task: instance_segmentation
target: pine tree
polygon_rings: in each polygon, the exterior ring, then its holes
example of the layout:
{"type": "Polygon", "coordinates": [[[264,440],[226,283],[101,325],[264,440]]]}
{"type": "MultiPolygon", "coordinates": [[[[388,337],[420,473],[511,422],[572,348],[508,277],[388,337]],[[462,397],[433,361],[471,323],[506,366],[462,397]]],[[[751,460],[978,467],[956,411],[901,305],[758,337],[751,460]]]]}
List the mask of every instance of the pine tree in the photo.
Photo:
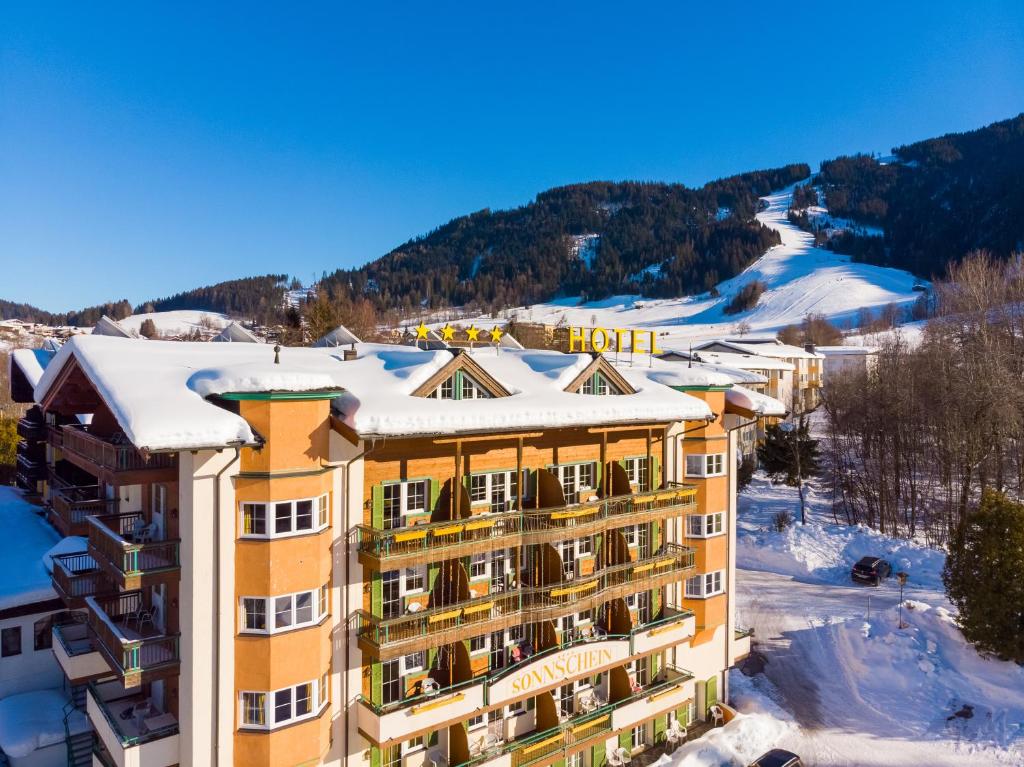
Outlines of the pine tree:
{"type": "Polygon", "coordinates": [[[959,622],[965,637],[980,649],[1024,665],[1024,580],[1019,576],[1024,570],[1024,505],[1010,500],[1006,495],[990,490],[985,490],[978,510],[968,516],[956,534],[942,574],[948,597],[959,611],[959,622]]]}
{"type": "Polygon", "coordinates": [[[820,469],[819,462],[818,440],[811,438],[809,434],[809,428],[805,418],[801,416],[798,424],[786,423],[768,426],[765,431],[765,440],[757,449],[758,459],[764,469],[775,478],[784,477],[786,483],[797,487],[800,494],[801,522],[806,524],[804,489],[803,483],[806,478],[816,475],[820,469]]]}

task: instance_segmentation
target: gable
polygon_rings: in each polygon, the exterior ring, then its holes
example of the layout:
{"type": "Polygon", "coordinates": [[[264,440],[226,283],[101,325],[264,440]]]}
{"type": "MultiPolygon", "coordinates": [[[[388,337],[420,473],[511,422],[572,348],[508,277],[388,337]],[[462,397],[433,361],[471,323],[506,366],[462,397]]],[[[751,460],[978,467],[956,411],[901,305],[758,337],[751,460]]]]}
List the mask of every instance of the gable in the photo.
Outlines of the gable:
{"type": "Polygon", "coordinates": [[[444,366],[413,392],[411,396],[445,399],[483,399],[509,396],[510,392],[488,373],[479,366],[468,354],[460,353],[444,366]]]}
{"type": "Polygon", "coordinates": [[[602,356],[598,355],[593,360],[566,388],[566,392],[598,395],[611,394],[619,395],[636,393],[635,389],[629,384],[617,369],[602,356]]]}

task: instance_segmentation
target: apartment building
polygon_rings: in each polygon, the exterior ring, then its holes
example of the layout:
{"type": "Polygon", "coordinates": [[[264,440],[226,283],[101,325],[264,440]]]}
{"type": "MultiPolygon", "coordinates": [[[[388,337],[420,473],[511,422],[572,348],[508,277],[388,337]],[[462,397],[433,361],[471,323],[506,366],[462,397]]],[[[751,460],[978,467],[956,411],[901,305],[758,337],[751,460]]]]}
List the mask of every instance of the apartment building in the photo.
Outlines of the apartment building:
{"type": "Polygon", "coordinates": [[[83,335],[72,339],[51,359],[18,355],[12,369],[12,392],[32,391],[46,427],[46,477],[40,489],[53,524],[64,534],[87,536],[88,551],[54,558],[53,587],[78,619],[53,627],[53,649],[72,691],[81,693],[96,736],[94,765],[259,765],[342,764],[362,767],[614,765],[682,730],[700,734],[710,706],[728,698],[727,669],[749,651],[749,636],[734,625],[736,433],[724,427],[725,416],[750,407],[750,399],[723,374],[654,360],[648,366],[618,367],[600,355],[484,348],[473,352],[362,344],[346,348],[273,349],[266,345],[181,343],[83,335]]]}

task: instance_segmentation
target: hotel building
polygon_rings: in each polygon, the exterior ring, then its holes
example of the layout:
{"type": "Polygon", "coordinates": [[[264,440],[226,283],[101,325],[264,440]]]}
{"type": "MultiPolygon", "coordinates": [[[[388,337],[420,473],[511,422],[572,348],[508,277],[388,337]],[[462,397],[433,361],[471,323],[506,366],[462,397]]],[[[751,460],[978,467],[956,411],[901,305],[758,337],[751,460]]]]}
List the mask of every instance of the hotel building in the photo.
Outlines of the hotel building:
{"type": "Polygon", "coordinates": [[[722,374],[653,359],[648,367],[617,367],[600,355],[486,348],[468,351],[357,344],[344,348],[272,349],[267,345],[179,343],[82,335],[51,357],[15,352],[11,391],[36,402],[45,428],[46,477],[39,488],[53,523],[64,535],[87,537],[87,550],[54,558],[53,585],[74,617],[53,628],[53,648],[75,700],[82,701],[96,734],[93,765],[347,765],[351,767],[548,767],[605,767],[663,741],[670,730],[700,734],[710,707],[728,698],[728,668],[749,651],[749,637],[735,623],[735,432],[722,425],[727,415],[757,407],[722,374]]]}

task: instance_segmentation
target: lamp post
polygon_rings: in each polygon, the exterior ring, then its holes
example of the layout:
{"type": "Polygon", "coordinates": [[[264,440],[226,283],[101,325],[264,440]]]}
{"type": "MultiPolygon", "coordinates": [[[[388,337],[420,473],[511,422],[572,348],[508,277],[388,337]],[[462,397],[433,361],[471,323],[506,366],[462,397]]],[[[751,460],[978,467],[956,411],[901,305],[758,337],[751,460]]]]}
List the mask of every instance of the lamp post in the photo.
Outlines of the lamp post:
{"type": "Polygon", "coordinates": [[[898,614],[899,616],[898,628],[901,630],[908,626],[904,623],[902,619],[902,612],[904,588],[908,578],[908,573],[904,571],[901,571],[896,574],[900,587],[900,597],[898,614]]]}

